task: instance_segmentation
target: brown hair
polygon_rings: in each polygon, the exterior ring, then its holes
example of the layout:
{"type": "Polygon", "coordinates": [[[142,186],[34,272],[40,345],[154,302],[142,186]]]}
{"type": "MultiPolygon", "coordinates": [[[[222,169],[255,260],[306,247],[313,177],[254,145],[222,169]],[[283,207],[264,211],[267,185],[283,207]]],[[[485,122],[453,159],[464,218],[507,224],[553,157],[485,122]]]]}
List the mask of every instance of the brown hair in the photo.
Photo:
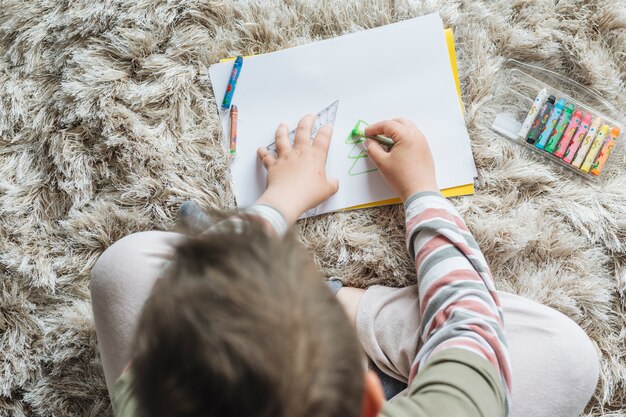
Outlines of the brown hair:
{"type": "Polygon", "coordinates": [[[239,417],[360,417],[363,400],[363,371],[360,347],[353,328],[336,299],[325,286],[309,255],[303,250],[291,234],[283,239],[271,238],[256,228],[248,228],[242,232],[189,238],[177,248],[171,265],[144,307],[137,330],[133,363],[133,390],[141,416],[195,417],[200,416],[239,417]]]}

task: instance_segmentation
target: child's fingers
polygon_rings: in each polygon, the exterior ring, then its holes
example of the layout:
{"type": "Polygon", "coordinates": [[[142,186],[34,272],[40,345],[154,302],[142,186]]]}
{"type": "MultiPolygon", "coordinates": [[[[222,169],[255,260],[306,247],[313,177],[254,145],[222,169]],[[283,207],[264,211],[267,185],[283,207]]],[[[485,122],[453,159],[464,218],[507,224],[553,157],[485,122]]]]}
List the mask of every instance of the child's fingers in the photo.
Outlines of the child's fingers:
{"type": "Polygon", "coordinates": [[[392,120],[396,121],[402,125],[406,127],[410,127],[414,125],[414,123],[410,120],[406,118],[402,117],[397,117],[399,118],[395,118],[392,120]]]}
{"type": "Polygon", "coordinates": [[[257,154],[259,158],[263,164],[266,169],[269,169],[276,161],[276,160],[272,154],[264,147],[260,147],[257,151],[257,154]]]}
{"type": "Polygon", "coordinates": [[[378,168],[383,163],[384,159],[388,157],[388,152],[384,149],[382,145],[375,140],[367,139],[366,144],[367,152],[369,157],[372,161],[378,168]]]}
{"type": "Polygon", "coordinates": [[[315,139],[313,143],[313,147],[322,151],[325,159],[326,160],[333,130],[331,125],[325,125],[320,128],[315,139]]]}
{"type": "Polygon", "coordinates": [[[308,114],[300,120],[296,129],[294,144],[294,149],[300,149],[305,148],[311,146],[311,132],[312,128],[315,118],[315,114],[308,114]]]}
{"type": "Polygon", "coordinates": [[[288,126],[285,122],[281,122],[277,128],[275,135],[275,143],[276,147],[277,155],[282,155],[290,150],[291,146],[289,142],[288,126]]]}
{"type": "Polygon", "coordinates": [[[405,127],[399,122],[395,120],[388,120],[386,121],[379,122],[369,126],[365,128],[365,133],[369,135],[383,135],[388,137],[394,140],[394,142],[397,142],[402,132],[405,127]]]}

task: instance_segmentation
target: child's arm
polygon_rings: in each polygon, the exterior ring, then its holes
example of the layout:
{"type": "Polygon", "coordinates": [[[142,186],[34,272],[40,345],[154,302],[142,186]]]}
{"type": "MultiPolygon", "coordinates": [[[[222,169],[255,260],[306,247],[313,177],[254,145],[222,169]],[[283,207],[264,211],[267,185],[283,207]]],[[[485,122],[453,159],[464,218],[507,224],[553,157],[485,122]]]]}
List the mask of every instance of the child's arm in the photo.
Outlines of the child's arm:
{"type": "Polygon", "coordinates": [[[244,224],[249,221],[255,222],[259,223],[267,234],[274,236],[282,237],[286,232],[289,226],[283,215],[276,209],[269,205],[261,204],[255,204],[242,210],[220,222],[213,225],[204,231],[205,234],[219,233],[224,232],[228,233],[233,231],[239,233],[243,230],[244,224]]]}
{"type": "Polygon", "coordinates": [[[233,216],[209,228],[205,233],[212,233],[224,230],[238,230],[248,220],[260,221],[267,232],[282,236],[286,231],[305,211],[318,205],[327,199],[338,190],[338,180],[326,178],[325,166],[332,132],[332,126],[323,126],[313,141],[309,140],[315,115],[307,115],[299,121],[293,147],[289,142],[287,125],[283,122],[277,127],[276,138],[277,157],[272,156],[264,147],[258,149],[258,155],[267,170],[267,189],[254,205],[245,209],[233,216]]]}
{"type": "Polygon", "coordinates": [[[500,305],[489,269],[473,237],[452,205],[439,194],[435,178],[434,164],[426,140],[412,122],[402,119],[374,124],[365,132],[372,135],[383,134],[392,138],[396,143],[388,153],[376,142],[368,141],[368,153],[386,180],[405,202],[408,248],[416,263],[419,293],[420,347],[412,366],[409,381],[409,396],[391,402],[385,409],[386,415],[429,415],[464,416],[485,415],[494,412],[503,415],[510,389],[510,365],[504,335],[500,305]]]}

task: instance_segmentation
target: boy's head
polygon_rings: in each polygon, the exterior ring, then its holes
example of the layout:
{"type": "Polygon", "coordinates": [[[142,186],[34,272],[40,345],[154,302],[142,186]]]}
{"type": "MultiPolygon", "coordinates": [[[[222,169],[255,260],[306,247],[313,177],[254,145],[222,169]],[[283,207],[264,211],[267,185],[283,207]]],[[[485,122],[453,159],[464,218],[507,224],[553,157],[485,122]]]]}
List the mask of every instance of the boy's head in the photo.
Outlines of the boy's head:
{"type": "Polygon", "coordinates": [[[240,233],[213,235],[206,238],[190,238],[177,248],[171,265],[144,307],[138,326],[133,363],[133,389],[141,416],[160,417],[214,416],[227,417],[267,416],[276,417],[359,417],[364,403],[364,374],[362,353],[353,328],[339,304],[324,284],[310,257],[291,236],[281,239],[272,239],[259,230],[253,229],[240,233]]]}

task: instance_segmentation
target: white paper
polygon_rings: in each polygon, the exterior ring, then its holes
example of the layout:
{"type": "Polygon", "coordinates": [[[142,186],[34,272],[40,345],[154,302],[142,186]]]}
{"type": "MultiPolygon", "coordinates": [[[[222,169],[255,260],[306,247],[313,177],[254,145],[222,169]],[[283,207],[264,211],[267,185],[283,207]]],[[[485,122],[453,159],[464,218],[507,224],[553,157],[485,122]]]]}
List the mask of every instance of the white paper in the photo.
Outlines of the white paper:
{"type": "MultiPolygon", "coordinates": [[[[443,189],[472,183],[476,173],[469,138],[460,109],[441,19],[434,14],[399,23],[272,53],[245,59],[233,98],[239,112],[237,153],[232,168],[235,194],[239,207],[250,206],[264,192],[266,177],[265,170],[256,155],[257,148],[272,143],[276,127],[285,120],[292,129],[303,115],[317,112],[339,99],[339,105],[327,165],[327,176],[340,179],[340,191],[315,210],[318,214],[396,197],[367,158],[360,158],[355,166],[355,145],[345,142],[358,119],[371,123],[401,116],[413,120],[428,139],[435,162],[438,185],[443,189]]],[[[211,65],[210,72],[216,103],[220,107],[232,67],[232,61],[211,65]]],[[[222,117],[223,131],[228,138],[229,126],[228,117],[222,117]]]]}

